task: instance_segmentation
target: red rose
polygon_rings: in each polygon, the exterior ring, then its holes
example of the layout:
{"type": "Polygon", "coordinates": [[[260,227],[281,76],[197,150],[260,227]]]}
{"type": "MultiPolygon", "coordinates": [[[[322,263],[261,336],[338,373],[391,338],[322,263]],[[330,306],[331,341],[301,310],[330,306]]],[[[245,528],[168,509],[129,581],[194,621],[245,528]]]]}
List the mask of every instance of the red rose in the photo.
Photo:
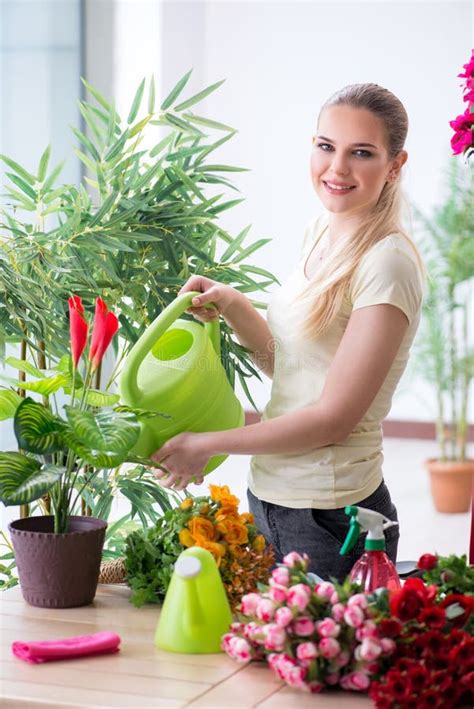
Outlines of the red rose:
{"type": "Polygon", "coordinates": [[[408,669],[407,675],[416,694],[422,691],[425,687],[429,686],[429,675],[427,671],[424,666],[420,665],[416,666],[413,662],[413,666],[408,669]]]}
{"type": "Polygon", "coordinates": [[[409,578],[401,589],[395,591],[391,594],[389,603],[391,615],[403,621],[416,619],[422,609],[431,604],[436,595],[436,586],[431,586],[427,587],[421,579],[417,578],[409,578]]]}
{"type": "Polygon", "coordinates": [[[448,649],[445,640],[445,636],[437,630],[431,630],[433,631],[428,631],[420,635],[417,642],[425,651],[431,655],[439,655],[448,649]]]}
{"type": "Polygon", "coordinates": [[[467,669],[472,670],[474,667],[474,638],[469,638],[455,648],[452,648],[449,654],[449,658],[453,665],[458,665],[460,670],[467,669]]]}
{"type": "Polygon", "coordinates": [[[402,675],[397,669],[391,669],[386,675],[387,685],[387,689],[392,697],[394,699],[398,702],[404,702],[412,695],[412,688],[410,683],[406,676],[402,675]]]}
{"type": "Polygon", "coordinates": [[[426,553],[419,558],[417,565],[418,569],[426,570],[430,570],[436,567],[438,561],[438,557],[432,554],[426,553]]]}
{"type": "Polygon", "coordinates": [[[378,625],[379,631],[382,636],[392,638],[399,636],[401,632],[402,628],[401,624],[397,620],[391,619],[383,619],[378,625]]]}
{"type": "Polygon", "coordinates": [[[462,595],[463,594],[450,594],[440,602],[440,607],[447,609],[457,603],[463,611],[462,614],[451,619],[449,617],[449,612],[447,612],[447,618],[455,627],[461,627],[465,625],[470,615],[474,610],[474,597],[462,595]]]}
{"type": "Polygon", "coordinates": [[[435,606],[430,606],[423,609],[420,614],[418,620],[421,623],[423,623],[431,627],[440,629],[444,627],[446,620],[446,614],[445,609],[435,606]]]}

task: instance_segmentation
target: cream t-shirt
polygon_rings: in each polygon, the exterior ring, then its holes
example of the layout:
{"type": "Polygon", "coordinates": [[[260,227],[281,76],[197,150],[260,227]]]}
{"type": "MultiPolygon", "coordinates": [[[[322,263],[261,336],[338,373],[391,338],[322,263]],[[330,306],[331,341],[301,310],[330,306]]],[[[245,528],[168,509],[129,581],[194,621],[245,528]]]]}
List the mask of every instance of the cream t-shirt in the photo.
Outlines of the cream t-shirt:
{"type": "Polygon", "coordinates": [[[309,283],[303,271],[307,258],[328,225],[328,214],[323,214],[310,222],[306,229],[300,261],[287,279],[271,298],[267,310],[267,321],[274,338],[274,372],[270,399],[262,413],[262,421],[283,415],[316,403],[322,393],[327,373],[347,325],[352,310],[376,304],[388,303],[398,307],[407,315],[409,326],[391,368],[369,409],[350,435],[344,441],[303,453],[255,455],[251,457],[248,484],[252,493],[262,500],[288,507],[331,509],[357,503],[374,492],[382,481],[382,422],[389,412],[393,394],[407,364],[410,348],[419,323],[423,292],[423,280],[411,243],[401,234],[393,233],[380,240],[366,253],[354,274],[341,310],[328,329],[316,338],[309,339],[287,327],[293,318],[301,314],[292,299],[309,283]]]}

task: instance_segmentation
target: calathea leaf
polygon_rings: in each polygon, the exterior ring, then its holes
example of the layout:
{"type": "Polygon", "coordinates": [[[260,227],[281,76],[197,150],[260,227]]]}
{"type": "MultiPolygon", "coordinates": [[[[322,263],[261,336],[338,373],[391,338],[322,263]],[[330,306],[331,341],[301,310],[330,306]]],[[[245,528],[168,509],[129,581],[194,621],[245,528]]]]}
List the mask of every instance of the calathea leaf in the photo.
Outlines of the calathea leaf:
{"type": "Polygon", "coordinates": [[[65,468],[51,465],[43,465],[38,461],[23,454],[15,452],[0,453],[0,499],[6,506],[26,504],[35,500],[46,494],[65,472],[65,468]]]}
{"type": "Polygon", "coordinates": [[[20,448],[33,453],[44,455],[49,454],[61,449],[64,444],[61,432],[64,425],[62,421],[57,417],[46,407],[28,397],[19,405],[14,418],[14,431],[20,448]]]}

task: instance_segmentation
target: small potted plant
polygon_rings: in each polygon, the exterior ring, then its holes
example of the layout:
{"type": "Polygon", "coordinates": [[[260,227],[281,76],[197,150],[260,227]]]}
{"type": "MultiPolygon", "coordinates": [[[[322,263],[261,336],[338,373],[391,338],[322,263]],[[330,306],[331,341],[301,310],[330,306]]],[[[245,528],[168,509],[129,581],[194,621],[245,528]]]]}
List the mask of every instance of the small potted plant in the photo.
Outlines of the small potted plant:
{"type": "Polygon", "coordinates": [[[89,604],[93,600],[97,586],[102,551],[107,523],[103,519],[73,514],[83,490],[100,471],[105,474],[131,458],[129,453],[138,439],[140,427],[136,413],[123,407],[114,407],[119,396],[92,389],[93,378],[110,343],[118,328],[118,320],[101,298],[97,298],[92,333],[85,371],[81,377],[79,362],[88,342],[89,328],[80,296],[69,298],[71,357],[66,354],[50,372],[36,369],[30,364],[23,364],[38,381],[10,382],[22,391],[31,390],[42,395],[42,402],[20,396],[12,389],[4,389],[0,394],[0,410],[3,418],[13,416],[18,452],[0,452],[0,500],[6,505],[22,505],[38,499],[48,492],[53,514],[21,518],[9,524],[24,599],[31,605],[42,607],[71,607],[89,604]],[[61,390],[70,395],[70,403],[64,406],[65,415],[61,416],[51,405],[52,394],[61,390]]]}
{"type": "Polygon", "coordinates": [[[461,168],[457,159],[451,159],[449,182],[449,193],[445,203],[436,209],[431,220],[416,209],[416,213],[427,233],[425,244],[425,257],[430,275],[418,348],[421,375],[435,387],[437,404],[436,431],[440,456],[426,462],[430,475],[433,499],[436,509],[441,512],[467,512],[471,504],[474,475],[474,461],[466,457],[470,387],[474,376],[474,349],[472,345],[472,291],[474,280],[474,176],[468,162],[474,151],[474,49],[470,61],[463,66],[464,70],[458,76],[463,79],[463,99],[468,105],[464,113],[449,123],[455,134],[450,138],[453,156],[465,155],[465,165],[461,168]]]}

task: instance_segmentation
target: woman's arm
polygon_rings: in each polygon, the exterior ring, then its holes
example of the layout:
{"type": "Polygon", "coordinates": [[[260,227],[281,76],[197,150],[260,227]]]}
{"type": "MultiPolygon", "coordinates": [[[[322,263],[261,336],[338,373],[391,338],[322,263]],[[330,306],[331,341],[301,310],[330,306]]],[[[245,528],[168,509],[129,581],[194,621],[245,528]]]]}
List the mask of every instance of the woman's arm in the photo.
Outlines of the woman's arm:
{"type": "Polygon", "coordinates": [[[168,441],[150,457],[168,470],[154,472],[162,486],[182,490],[193,480],[198,483],[203,482],[202,470],[211,456],[219,454],[280,454],[303,453],[341,441],[347,438],[367,411],[387,376],[408,327],[408,319],[400,309],[387,303],[357,308],[352,314],[328,373],[321,397],[316,404],[260,423],[224,431],[198,433],[186,432],[179,434],[168,441]]]}
{"type": "Polygon", "coordinates": [[[329,369],[322,395],[316,404],[269,420],[237,429],[199,434],[209,456],[216,454],[282,454],[301,453],[332,444],[347,438],[369,408],[388,374],[408,327],[408,319],[401,309],[389,304],[381,304],[361,308],[353,311],[333,361],[329,369]]]}

